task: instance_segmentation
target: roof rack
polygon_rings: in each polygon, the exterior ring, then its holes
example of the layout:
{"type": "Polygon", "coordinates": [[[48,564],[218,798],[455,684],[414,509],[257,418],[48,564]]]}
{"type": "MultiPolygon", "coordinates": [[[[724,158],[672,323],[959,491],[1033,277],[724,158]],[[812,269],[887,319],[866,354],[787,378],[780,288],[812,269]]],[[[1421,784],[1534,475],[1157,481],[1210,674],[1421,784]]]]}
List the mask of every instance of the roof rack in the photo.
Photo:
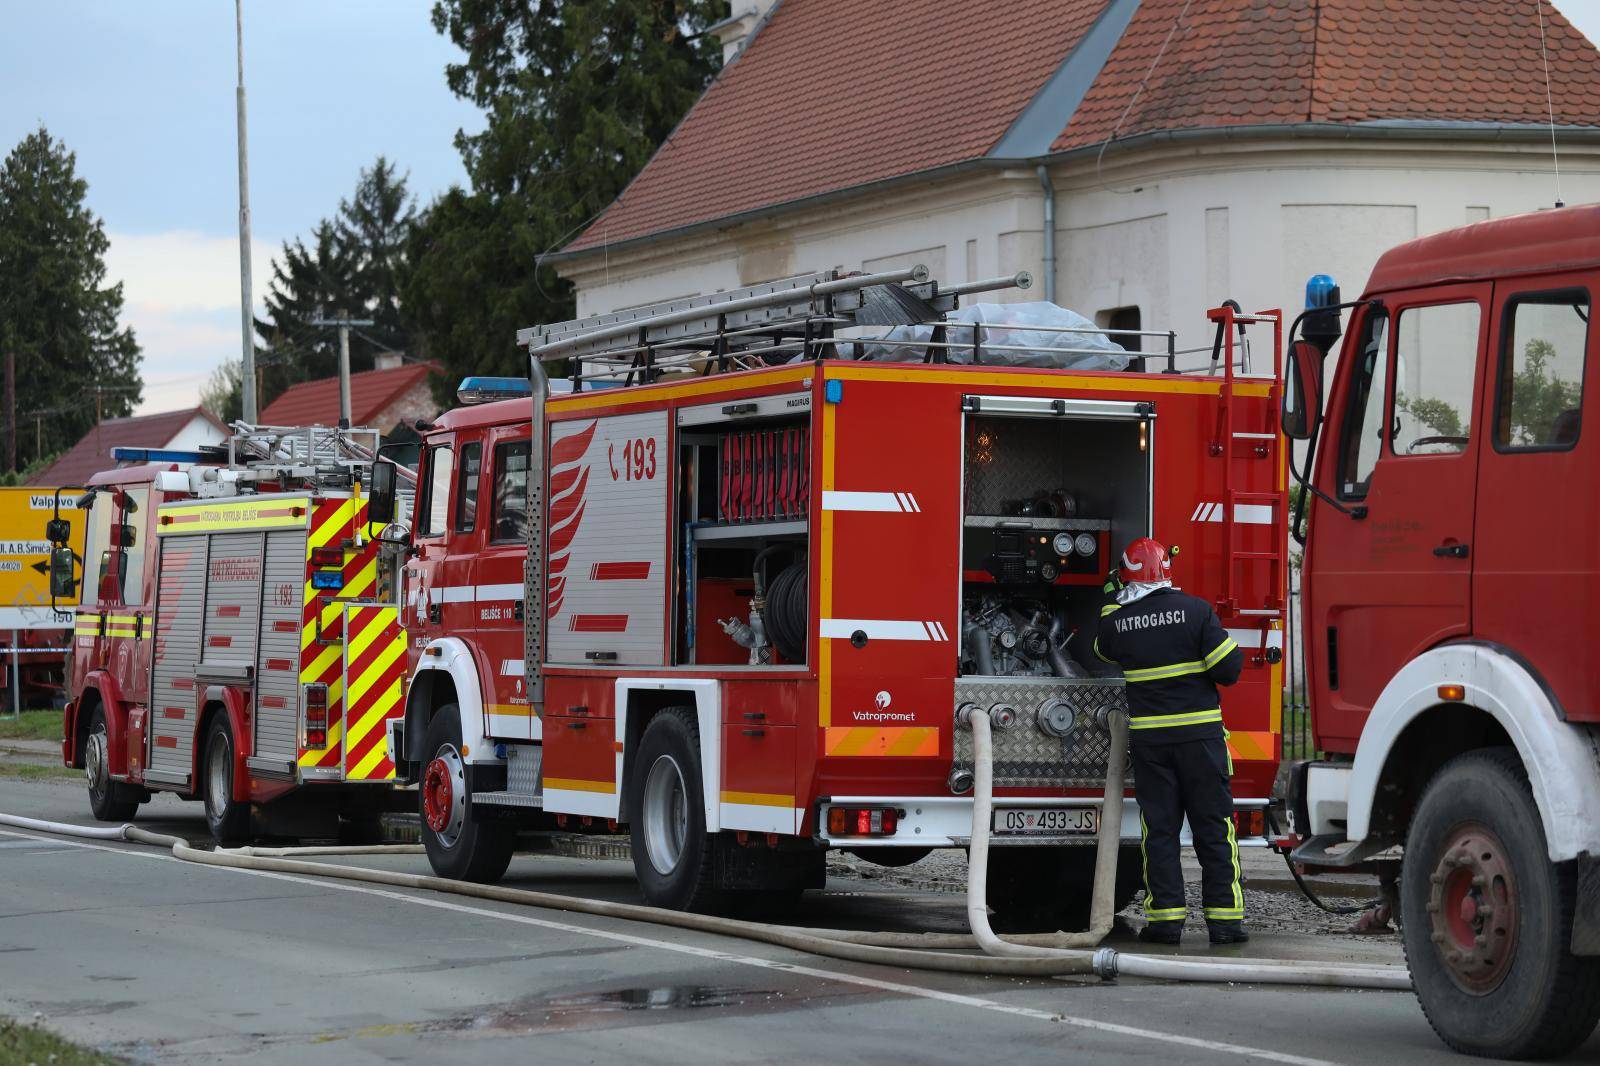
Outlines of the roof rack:
{"type": "MultiPolygon", "coordinates": [[[[382,434],[376,429],[327,427],[318,425],[294,427],[262,426],[236,421],[226,442],[204,449],[219,465],[195,465],[188,472],[192,492],[199,497],[218,497],[257,491],[262,483],[311,488],[346,489],[368,481],[371,466],[378,460],[382,434]]],[[[398,466],[401,481],[414,485],[415,472],[398,466]]]]}

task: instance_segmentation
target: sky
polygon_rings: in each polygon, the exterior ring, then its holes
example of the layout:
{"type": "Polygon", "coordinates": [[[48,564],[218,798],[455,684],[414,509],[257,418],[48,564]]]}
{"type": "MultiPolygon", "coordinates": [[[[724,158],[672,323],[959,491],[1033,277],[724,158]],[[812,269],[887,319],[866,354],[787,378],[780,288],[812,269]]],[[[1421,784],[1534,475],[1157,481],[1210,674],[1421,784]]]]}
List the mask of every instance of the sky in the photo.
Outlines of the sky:
{"type": "MultiPolygon", "coordinates": [[[[108,275],[124,283],[124,324],[132,326],[144,352],[144,413],[192,406],[211,369],[241,353],[234,3],[229,0],[8,0],[0,40],[0,155],[41,124],[76,153],[79,176],[89,183],[88,201],[109,235],[108,275]]],[[[420,202],[466,179],[452,141],[458,128],[482,129],[480,112],[448,91],[443,68],[461,54],[430,25],[431,0],[244,0],[244,33],[254,285],[257,309],[284,239],[305,233],[353,191],[359,171],[382,153],[398,164],[420,202]]]]}
{"type": "MultiPolygon", "coordinates": [[[[91,209],[102,219],[110,240],[108,275],[124,284],[124,320],[144,349],[144,413],[191,406],[212,369],[241,352],[236,135],[234,4],[226,0],[6,0],[0,46],[0,153],[42,124],[76,153],[91,209]]],[[[400,165],[420,203],[466,179],[452,141],[457,129],[482,129],[480,112],[448,92],[443,71],[460,53],[430,25],[431,0],[244,0],[254,289],[257,311],[283,240],[306,233],[351,193],[359,171],[381,153],[400,165]]],[[[1600,0],[1556,0],[1557,7],[1592,40],[1600,41],[1600,0]]]]}

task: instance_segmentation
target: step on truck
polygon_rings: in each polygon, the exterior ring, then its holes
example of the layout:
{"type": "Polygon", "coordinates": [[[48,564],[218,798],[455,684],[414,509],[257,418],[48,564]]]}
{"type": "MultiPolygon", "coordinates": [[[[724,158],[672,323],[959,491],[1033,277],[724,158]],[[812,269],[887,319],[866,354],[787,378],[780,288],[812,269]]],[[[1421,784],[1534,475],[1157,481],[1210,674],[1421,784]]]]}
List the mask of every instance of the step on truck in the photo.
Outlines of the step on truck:
{"type": "Polygon", "coordinates": [[[1600,1017],[1600,689],[1591,606],[1600,592],[1594,555],[1600,520],[1592,492],[1600,476],[1600,437],[1584,409],[1600,390],[1600,338],[1591,320],[1600,282],[1600,206],[1561,208],[1469,226],[1400,245],[1380,258],[1360,299],[1342,304],[1330,277],[1314,277],[1290,352],[1283,424],[1306,458],[1296,470],[1305,504],[1294,531],[1305,545],[1303,587],[1305,673],[1317,759],[1294,765],[1289,798],[1299,842],[1292,858],[1307,871],[1371,870],[1379,875],[1401,920],[1407,958],[1422,1007],[1439,1035],[1456,1050],[1498,1057],[1558,1056],[1584,1042],[1600,1017]],[[1342,351],[1331,368],[1325,359],[1343,333],[1342,351]]]}
{"type": "MultiPolygon", "coordinates": [[[[531,363],[531,396],[459,407],[426,434],[400,597],[413,663],[404,719],[391,722],[391,748],[402,779],[419,781],[422,838],[440,875],[490,881],[504,873],[519,830],[628,831],[644,898],[665,908],[709,908],[751,892],[780,897],[821,885],[828,848],[891,866],[969,843],[972,829],[972,733],[957,720],[971,706],[993,712],[995,805],[989,898],[1003,927],[1080,928],[1086,923],[1112,712],[1124,708],[1123,680],[1091,651],[1107,574],[1126,542],[1149,533],[1181,546],[1179,584],[1214,603],[1247,657],[1242,680],[1225,695],[1241,842],[1263,843],[1263,817],[1278,764],[1286,568],[1286,460],[1277,426],[1279,314],[1215,310],[1215,344],[1181,353],[1171,332],[1107,334],[1079,317],[1007,321],[1003,306],[982,305],[990,324],[961,324],[963,297],[1027,282],[1026,275],[943,289],[920,270],[848,277],[831,273],[521,332],[531,363]],[[545,365],[571,368],[559,394],[547,391],[545,365]]],[[[1139,819],[1131,798],[1117,811],[1124,847],[1118,906],[1138,888],[1139,819]]],[[[489,400],[505,382],[468,379],[462,397],[489,400]]]]}
{"type": "Polygon", "coordinates": [[[392,595],[394,563],[368,524],[363,486],[380,444],[375,430],[249,427],[241,425],[219,453],[116,449],[113,457],[134,464],[98,473],[74,502],[87,512],[81,582],[75,582],[67,522],[53,522],[53,593],[75,603],[69,697],[63,719],[62,760],[86,772],[91,812],[100,820],[125,821],[157,790],[204,802],[208,826],[218,842],[234,842],[254,835],[341,836],[353,842],[376,842],[381,814],[392,802],[394,771],[384,743],[384,721],[399,713],[406,652],[392,595]]]}

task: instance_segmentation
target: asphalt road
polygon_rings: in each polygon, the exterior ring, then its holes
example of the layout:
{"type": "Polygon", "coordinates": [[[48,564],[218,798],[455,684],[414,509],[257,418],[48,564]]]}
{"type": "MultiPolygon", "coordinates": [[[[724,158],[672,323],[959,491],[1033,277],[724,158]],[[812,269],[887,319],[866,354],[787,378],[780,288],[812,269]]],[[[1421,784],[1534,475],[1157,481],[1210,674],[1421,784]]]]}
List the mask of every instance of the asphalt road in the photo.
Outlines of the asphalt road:
{"type": "MultiPolygon", "coordinates": [[[[1410,994],[1161,984],[1137,981],[982,979],[848,964],[735,940],[431,893],[192,865],[150,847],[83,842],[0,831],[0,1015],[38,1020],[66,1037],[136,1062],[207,1063],[247,1056],[259,1062],[589,1063],[942,1062],[1277,1063],[1461,1062],[1436,1040],[1410,994]]],[[[959,929],[961,899],[839,879],[803,903],[800,924],[959,929]]],[[[508,884],[636,900],[630,867],[623,863],[525,856],[514,861],[508,884]]],[[[73,783],[22,782],[0,776],[0,812],[89,823],[83,791],[73,783]]],[[[1395,943],[1276,932],[1257,937],[1250,955],[1395,961],[1395,943]]],[[[198,807],[163,797],[141,810],[140,822],[201,841],[206,836],[198,807]]],[[[426,872],[422,856],[400,856],[371,862],[426,872]]],[[[1570,1061],[1600,1061],[1599,1037],[1570,1061]]],[[[1194,932],[1187,953],[1207,952],[1194,932]]]]}

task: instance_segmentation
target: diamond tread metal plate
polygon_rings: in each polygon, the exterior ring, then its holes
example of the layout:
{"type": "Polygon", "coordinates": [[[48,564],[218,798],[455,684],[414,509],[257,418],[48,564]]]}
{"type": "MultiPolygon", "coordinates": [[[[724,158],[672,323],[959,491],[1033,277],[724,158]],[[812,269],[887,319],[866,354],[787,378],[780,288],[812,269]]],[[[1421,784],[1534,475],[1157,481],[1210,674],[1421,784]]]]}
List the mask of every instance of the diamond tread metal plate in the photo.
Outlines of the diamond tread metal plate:
{"type": "MultiPolygon", "coordinates": [[[[965,678],[956,680],[956,708],[970,702],[985,710],[1001,704],[1015,708],[1016,719],[1009,728],[993,728],[993,784],[1000,787],[1103,788],[1111,740],[1098,712],[1127,711],[1125,689],[1122,679],[1063,679],[965,678]],[[1052,736],[1042,731],[1038,725],[1040,709],[1059,699],[1074,710],[1075,726],[1066,738],[1052,736]]],[[[971,729],[958,725],[955,730],[954,767],[971,770],[973,766],[971,729]]]]}

